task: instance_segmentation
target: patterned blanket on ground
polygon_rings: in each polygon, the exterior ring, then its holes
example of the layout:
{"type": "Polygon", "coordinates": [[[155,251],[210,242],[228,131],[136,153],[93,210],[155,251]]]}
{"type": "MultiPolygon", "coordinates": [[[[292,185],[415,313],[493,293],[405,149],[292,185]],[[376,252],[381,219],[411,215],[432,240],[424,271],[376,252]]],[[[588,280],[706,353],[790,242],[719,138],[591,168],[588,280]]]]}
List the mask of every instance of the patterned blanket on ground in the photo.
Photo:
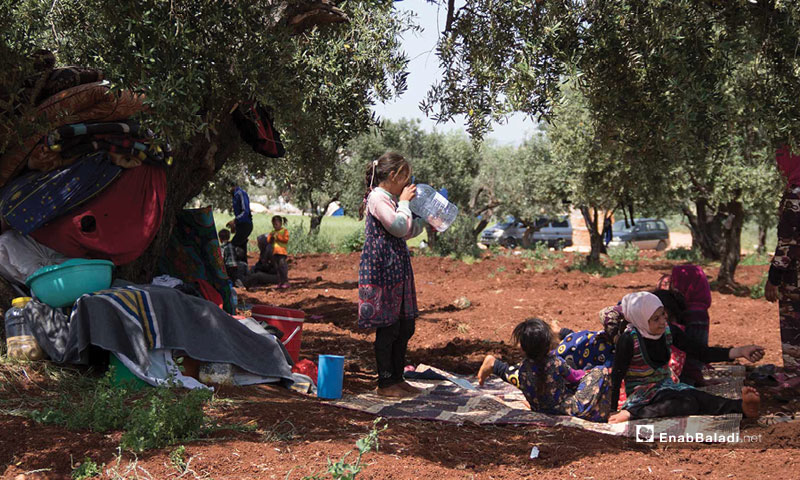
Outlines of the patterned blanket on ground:
{"type": "MultiPolygon", "coordinates": [[[[340,407],[369,413],[386,418],[400,418],[434,420],[456,423],[495,424],[528,424],[544,426],[568,426],[618,436],[635,437],[638,425],[653,426],[652,430],[646,427],[645,432],[651,431],[657,440],[662,433],[668,436],[696,436],[701,433],[708,441],[724,442],[738,435],[742,416],[738,414],[635,420],[620,424],[595,423],[572,417],[549,415],[530,411],[525,405],[522,393],[514,387],[496,378],[489,379],[483,387],[465,388],[464,378],[421,364],[416,372],[431,372],[441,375],[446,380],[411,380],[410,384],[425,390],[419,396],[398,401],[383,398],[371,393],[345,396],[332,404],[340,407]]],[[[739,398],[744,377],[744,367],[735,365],[717,367],[708,373],[707,378],[712,385],[704,390],[730,398],[739,398]]]]}

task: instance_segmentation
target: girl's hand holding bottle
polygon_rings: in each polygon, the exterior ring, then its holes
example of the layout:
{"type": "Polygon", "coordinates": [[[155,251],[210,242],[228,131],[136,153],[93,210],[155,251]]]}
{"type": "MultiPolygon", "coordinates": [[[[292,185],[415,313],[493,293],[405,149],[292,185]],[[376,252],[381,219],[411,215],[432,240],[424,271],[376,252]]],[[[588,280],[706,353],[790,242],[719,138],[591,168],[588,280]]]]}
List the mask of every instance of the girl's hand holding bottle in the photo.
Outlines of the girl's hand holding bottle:
{"type": "Polygon", "coordinates": [[[399,198],[400,201],[410,201],[415,198],[416,194],[416,185],[412,184],[408,184],[410,185],[405,186],[399,198]]]}

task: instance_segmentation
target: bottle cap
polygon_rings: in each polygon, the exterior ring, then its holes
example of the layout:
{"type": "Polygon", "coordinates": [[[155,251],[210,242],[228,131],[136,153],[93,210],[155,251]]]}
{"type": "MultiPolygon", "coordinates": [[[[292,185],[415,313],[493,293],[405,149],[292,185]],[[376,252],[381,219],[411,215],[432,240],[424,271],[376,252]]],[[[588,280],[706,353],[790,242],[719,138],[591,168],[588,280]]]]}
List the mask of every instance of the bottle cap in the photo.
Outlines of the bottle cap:
{"type": "Polygon", "coordinates": [[[12,300],[12,307],[21,308],[22,308],[33,299],[30,297],[17,297],[12,300]]]}

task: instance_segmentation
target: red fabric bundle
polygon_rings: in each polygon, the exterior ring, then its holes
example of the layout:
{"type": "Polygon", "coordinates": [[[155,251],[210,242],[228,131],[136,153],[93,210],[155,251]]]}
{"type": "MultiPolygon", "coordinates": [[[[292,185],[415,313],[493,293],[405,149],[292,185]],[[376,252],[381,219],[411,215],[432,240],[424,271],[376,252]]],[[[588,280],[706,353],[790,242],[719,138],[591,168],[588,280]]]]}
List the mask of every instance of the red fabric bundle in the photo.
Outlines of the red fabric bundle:
{"type": "Polygon", "coordinates": [[[124,265],[140,257],[150,244],[161,226],[166,190],[166,173],[163,167],[144,164],[139,167],[123,171],[115,182],[96,197],[78,208],[35,231],[30,235],[37,241],[69,257],[82,258],[107,259],[118,265],[124,265]]]}

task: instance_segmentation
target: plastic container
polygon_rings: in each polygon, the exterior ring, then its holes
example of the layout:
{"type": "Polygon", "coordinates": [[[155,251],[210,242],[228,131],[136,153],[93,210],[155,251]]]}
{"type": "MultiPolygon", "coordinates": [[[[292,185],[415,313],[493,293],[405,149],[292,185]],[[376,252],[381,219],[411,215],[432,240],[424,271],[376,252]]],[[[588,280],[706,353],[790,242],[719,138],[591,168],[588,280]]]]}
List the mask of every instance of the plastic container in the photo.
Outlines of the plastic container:
{"type": "Polygon", "coordinates": [[[109,366],[114,368],[114,372],[111,381],[112,385],[119,387],[124,387],[130,390],[137,391],[150,385],[131,372],[118,358],[115,354],[111,353],[109,360],[109,366]]]}
{"type": "Polygon", "coordinates": [[[324,399],[339,399],[342,395],[342,391],[344,371],[344,356],[334,355],[319,355],[318,370],[317,397],[324,399]]]}
{"type": "Polygon", "coordinates": [[[448,229],[458,215],[458,209],[455,205],[451,203],[441,194],[428,185],[424,184],[417,184],[416,197],[410,203],[410,208],[413,213],[422,218],[438,232],[443,232],[448,229]]]}
{"type": "Polygon", "coordinates": [[[234,376],[235,374],[233,365],[228,363],[206,363],[199,367],[199,371],[198,380],[202,383],[206,384],[229,385],[235,385],[234,376]]]}
{"type": "Polygon", "coordinates": [[[12,300],[12,307],[6,312],[5,319],[5,330],[7,350],[8,357],[19,360],[40,360],[44,358],[45,354],[32,335],[32,331],[26,323],[23,309],[31,299],[30,297],[19,297],[12,300]]]}
{"type": "Polygon", "coordinates": [[[111,286],[113,262],[103,260],[71,259],[59,265],[54,265],[43,267],[27,278],[26,283],[32,290],[37,299],[50,306],[56,308],[71,306],[81,295],[106,289],[111,286]]]}
{"type": "Polygon", "coordinates": [[[284,345],[295,364],[299,362],[299,355],[301,347],[302,335],[302,331],[305,315],[302,310],[284,308],[267,305],[253,305],[251,312],[254,320],[274,326],[282,331],[284,335],[280,340],[284,345]]]}

